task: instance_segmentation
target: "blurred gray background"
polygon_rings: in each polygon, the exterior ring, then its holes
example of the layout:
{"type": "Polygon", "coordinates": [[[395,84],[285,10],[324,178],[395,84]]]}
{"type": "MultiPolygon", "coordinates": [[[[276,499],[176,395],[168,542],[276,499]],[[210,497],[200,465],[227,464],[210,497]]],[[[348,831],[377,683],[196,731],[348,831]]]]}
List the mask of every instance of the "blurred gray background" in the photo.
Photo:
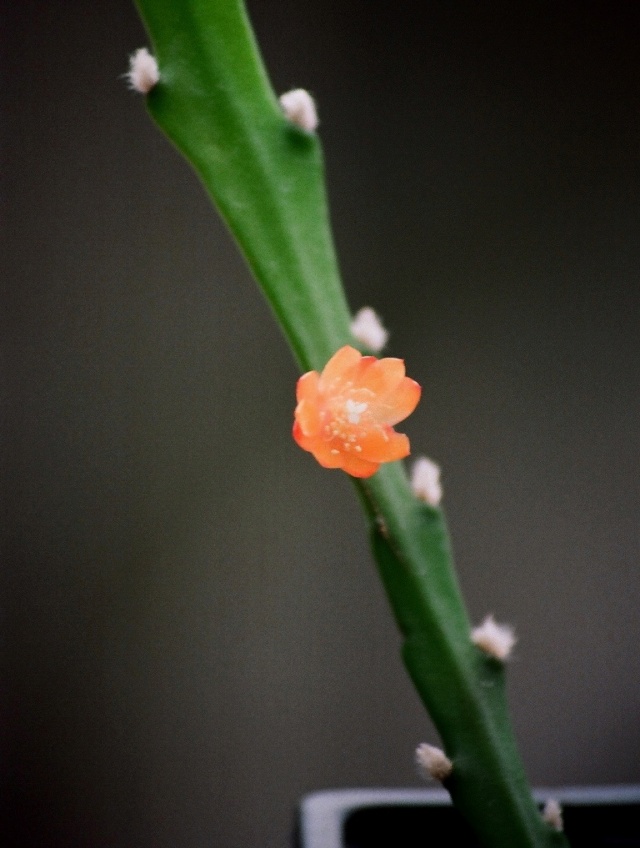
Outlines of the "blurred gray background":
{"type": "MultiPolygon", "coordinates": [[[[363,520],[347,476],[322,470],[290,439],[296,368],[267,308],[195,177],[151,123],[141,100],[122,81],[129,53],[148,42],[130,2],[4,2],[2,193],[5,207],[2,410],[3,436],[3,818],[7,845],[96,848],[285,848],[297,798],[325,786],[418,786],[412,759],[417,742],[436,739],[398,659],[399,642],[367,548],[363,520]]],[[[377,5],[356,0],[254,0],[248,4],[276,90],[307,86],[318,98],[334,226],[350,305],[374,305],[392,331],[389,354],[403,356],[423,389],[423,403],[405,426],[415,448],[440,462],[459,573],[474,621],[491,612],[515,625],[520,639],[510,670],[510,699],[528,773],[536,784],[639,781],[640,773],[639,365],[638,325],[640,249],[640,13],[635,4],[417,2],[377,5]]]]}

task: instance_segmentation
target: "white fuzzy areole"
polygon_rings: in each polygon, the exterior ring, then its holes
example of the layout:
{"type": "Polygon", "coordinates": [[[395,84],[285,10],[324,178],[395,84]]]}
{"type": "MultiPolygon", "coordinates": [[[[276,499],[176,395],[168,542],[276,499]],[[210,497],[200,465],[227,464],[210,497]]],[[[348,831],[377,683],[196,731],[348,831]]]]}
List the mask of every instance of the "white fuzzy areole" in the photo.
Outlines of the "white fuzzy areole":
{"type": "Polygon", "coordinates": [[[542,814],[543,820],[557,831],[563,831],[563,820],[561,807],[558,801],[554,799],[548,799],[545,804],[542,814]]]}
{"type": "Polygon", "coordinates": [[[419,771],[422,777],[427,780],[432,779],[441,782],[445,780],[451,773],[453,769],[453,763],[440,748],[425,743],[421,743],[417,748],[415,754],[416,763],[419,771]]]}
{"type": "Polygon", "coordinates": [[[129,70],[126,76],[130,88],[142,94],[146,95],[158,82],[160,78],[159,70],[157,60],[151,55],[147,49],[143,47],[137,50],[130,56],[129,63],[129,70]]]}
{"type": "Polygon", "coordinates": [[[440,469],[438,465],[428,458],[423,456],[418,458],[412,467],[411,478],[411,487],[414,494],[418,499],[434,507],[439,507],[443,493],[440,481],[440,469]]]}
{"type": "Polygon", "coordinates": [[[509,658],[517,640],[513,628],[509,625],[497,623],[492,615],[488,615],[481,624],[472,630],[471,637],[472,642],[479,648],[489,655],[503,662],[509,658]]]}
{"type": "Polygon", "coordinates": [[[285,115],[291,122],[307,132],[314,132],[317,128],[319,122],[315,102],[309,93],[304,89],[294,89],[280,96],[279,101],[285,115]]]}
{"type": "Polygon", "coordinates": [[[389,334],[385,328],[376,312],[370,307],[367,306],[360,309],[356,314],[350,326],[351,333],[359,342],[374,353],[380,352],[385,346],[388,340],[389,334]]]}

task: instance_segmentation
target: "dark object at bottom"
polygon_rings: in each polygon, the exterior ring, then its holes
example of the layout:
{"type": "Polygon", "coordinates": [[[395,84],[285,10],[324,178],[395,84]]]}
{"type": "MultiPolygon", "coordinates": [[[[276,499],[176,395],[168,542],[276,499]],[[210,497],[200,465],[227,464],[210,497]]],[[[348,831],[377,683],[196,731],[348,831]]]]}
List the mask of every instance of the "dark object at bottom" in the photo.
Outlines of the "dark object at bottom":
{"type": "MultiPolygon", "coordinates": [[[[416,848],[431,845],[454,845],[463,848],[479,848],[479,844],[468,826],[451,805],[448,794],[442,790],[402,790],[363,789],[318,792],[304,797],[299,807],[295,848],[416,848]]],[[[562,805],[565,832],[573,848],[640,848],[640,785],[597,787],[570,787],[535,790],[535,796],[542,806],[547,799],[553,798],[562,805]]]]}

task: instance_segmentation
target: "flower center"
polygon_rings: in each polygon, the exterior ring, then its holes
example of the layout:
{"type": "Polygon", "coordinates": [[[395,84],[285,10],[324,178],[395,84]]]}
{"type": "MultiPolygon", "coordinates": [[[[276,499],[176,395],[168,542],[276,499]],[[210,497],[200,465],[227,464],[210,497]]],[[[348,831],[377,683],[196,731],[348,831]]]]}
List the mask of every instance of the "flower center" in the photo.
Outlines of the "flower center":
{"type": "Polygon", "coordinates": [[[345,409],[349,423],[356,425],[359,423],[362,415],[368,408],[368,403],[355,401],[352,399],[347,399],[345,403],[345,409]]]}

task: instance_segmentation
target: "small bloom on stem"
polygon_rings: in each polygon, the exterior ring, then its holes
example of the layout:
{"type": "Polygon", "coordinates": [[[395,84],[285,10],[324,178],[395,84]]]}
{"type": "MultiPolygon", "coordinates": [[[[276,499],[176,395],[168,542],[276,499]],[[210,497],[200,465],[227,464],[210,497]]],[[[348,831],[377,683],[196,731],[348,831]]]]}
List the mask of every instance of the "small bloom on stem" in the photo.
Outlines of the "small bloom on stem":
{"type": "Polygon", "coordinates": [[[392,427],[413,412],[420,398],[421,388],[416,382],[405,376],[404,362],[400,359],[365,356],[351,346],[344,346],[330,359],[321,374],[315,371],[304,374],[298,381],[293,437],[300,447],[312,453],[321,466],[328,468],[340,468],[355,477],[366,478],[374,474],[381,464],[406,457],[411,452],[408,437],[395,431],[392,427]]]}
{"type": "Polygon", "coordinates": [[[508,659],[517,640],[513,628],[509,625],[497,623],[492,615],[488,615],[480,625],[472,630],[471,639],[474,644],[489,655],[501,661],[508,659]]]}
{"type": "Polygon", "coordinates": [[[451,773],[453,769],[453,763],[440,748],[430,745],[426,743],[422,743],[417,747],[415,755],[418,769],[422,777],[427,780],[432,779],[441,782],[445,780],[451,773]]]}
{"type": "Polygon", "coordinates": [[[376,312],[370,307],[363,307],[356,314],[349,328],[355,339],[371,351],[378,354],[385,346],[388,340],[389,334],[382,324],[376,312]]]}
{"type": "Polygon", "coordinates": [[[135,53],[130,56],[129,65],[129,70],[127,74],[128,83],[130,88],[138,92],[146,95],[158,82],[160,77],[157,60],[149,52],[146,48],[139,48],[135,53]]]}

